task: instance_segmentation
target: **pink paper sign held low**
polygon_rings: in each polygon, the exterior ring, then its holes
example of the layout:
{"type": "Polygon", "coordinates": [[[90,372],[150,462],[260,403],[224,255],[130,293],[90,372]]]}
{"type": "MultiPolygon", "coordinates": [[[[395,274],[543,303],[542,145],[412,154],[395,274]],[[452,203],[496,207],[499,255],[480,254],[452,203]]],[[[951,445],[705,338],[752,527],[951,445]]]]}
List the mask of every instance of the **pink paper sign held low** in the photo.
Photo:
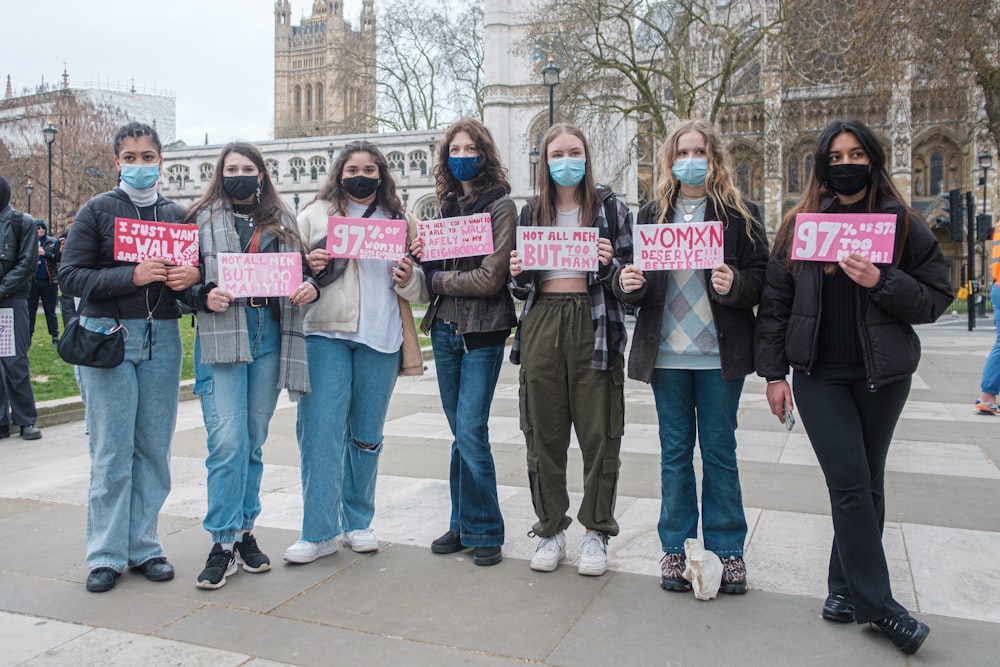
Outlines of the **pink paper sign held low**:
{"type": "Polygon", "coordinates": [[[634,226],[634,263],[643,271],[710,269],[724,262],[723,239],[723,227],[721,222],[714,221],[696,223],[673,223],[653,225],[647,224],[634,226]]]}
{"type": "Polygon", "coordinates": [[[193,225],[147,221],[123,218],[116,218],[115,225],[114,258],[118,261],[139,263],[151,258],[165,258],[177,265],[198,266],[198,227],[193,225]]]}
{"type": "Polygon", "coordinates": [[[353,259],[397,260],[406,253],[407,221],[366,218],[350,218],[330,216],[329,221],[327,241],[327,249],[331,256],[353,259]]]}
{"type": "Polygon", "coordinates": [[[896,228],[896,216],[891,214],[811,214],[801,213],[796,215],[795,232],[792,248],[792,260],[836,262],[854,252],[877,264],[884,264],[892,262],[896,228]]]}
{"type": "Polygon", "coordinates": [[[303,280],[301,254],[291,252],[289,253],[219,253],[218,258],[219,288],[238,297],[257,297],[290,296],[303,280]]]}
{"type": "Polygon", "coordinates": [[[524,270],[565,270],[598,271],[598,254],[597,250],[598,232],[596,228],[570,228],[517,226],[516,248],[522,261],[524,270]]]}
{"type": "Polygon", "coordinates": [[[418,234],[425,243],[421,260],[425,261],[492,254],[494,249],[490,213],[480,214],[417,222],[418,234]]]}

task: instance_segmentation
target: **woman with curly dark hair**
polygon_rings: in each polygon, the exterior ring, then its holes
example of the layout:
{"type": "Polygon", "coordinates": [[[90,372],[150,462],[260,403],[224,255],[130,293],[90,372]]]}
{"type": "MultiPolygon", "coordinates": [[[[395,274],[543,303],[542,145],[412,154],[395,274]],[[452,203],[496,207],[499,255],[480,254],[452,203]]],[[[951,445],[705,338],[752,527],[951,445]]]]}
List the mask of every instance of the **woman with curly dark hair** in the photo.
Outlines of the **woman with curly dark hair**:
{"type": "MultiPolygon", "coordinates": [[[[486,566],[501,563],[504,526],[497,495],[495,466],[490,447],[487,422],[507,339],[516,320],[512,298],[507,289],[509,255],[513,246],[517,212],[495,142],[486,127],[476,120],[464,118],[448,127],[439,145],[439,154],[434,170],[437,195],[442,217],[490,213],[494,251],[489,255],[422,263],[433,300],[421,326],[431,336],[441,399],[453,436],[450,476],[452,509],[449,530],[431,544],[433,553],[446,554],[473,547],[473,563],[486,566]]],[[[423,240],[417,237],[411,244],[411,252],[419,260],[424,250],[423,240]]]]}

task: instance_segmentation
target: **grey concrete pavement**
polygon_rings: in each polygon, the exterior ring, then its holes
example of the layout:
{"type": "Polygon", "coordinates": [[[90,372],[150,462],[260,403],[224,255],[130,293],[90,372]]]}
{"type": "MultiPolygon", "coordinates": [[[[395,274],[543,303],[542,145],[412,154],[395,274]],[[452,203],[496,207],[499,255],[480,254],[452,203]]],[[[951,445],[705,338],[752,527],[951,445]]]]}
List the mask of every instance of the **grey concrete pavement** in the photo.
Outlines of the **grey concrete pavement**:
{"type": "MultiPolygon", "coordinates": [[[[263,575],[240,572],[218,591],[200,591],[193,585],[212,544],[199,523],[205,507],[204,431],[197,401],[181,403],[172,459],[173,490],[161,513],[160,532],[178,578],[158,585],[126,572],[113,592],[97,595],[85,592],[84,550],[89,459],[82,422],[46,426],[42,441],[0,440],[0,665],[326,665],[331,663],[424,665],[589,664],[747,665],[864,664],[993,665],[1000,648],[1000,419],[972,414],[982,365],[995,334],[991,326],[967,333],[962,319],[919,328],[925,353],[888,461],[886,546],[896,596],[933,629],[919,654],[909,659],[873,630],[820,620],[831,529],[824,481],[800,426],[789,435],[767,411],[760,379],[749,379],[742,399],[738,440],[749,533],[746,554],[751,591],[702,603],[689,594],[668,594],[657,587],[659,470],[655,412],[649,387],[631,382],[626,386],[627,425],[617,513],[623,532],[609,544],[609,572],[599,579],[577,576],[574,559],[582,528],[571,526],[568,558],[554,574],[533,573],[527,564],[536,542],[526,535],[533,521],[518,425],[516,367],[504,364],[490,425],[507,531],[504,563],[490,568],[475,567],[469,552],[437,557],[426,547],[447,528],[449,437],[438,399],[432,361],[425,377],[400,379],[390,409],[377,492],[375,530],[383,545],[377,554],[363,556],[345,550],[300,567],[281,562],[281,552],[298,537],[301,505],[294,405],[280,404],[266,448],[262,511],[255,533],[276,567],[263,575]]],[[[570,457],[571,500],[578,506],[582,472],[576,451],[570,457]]]]}

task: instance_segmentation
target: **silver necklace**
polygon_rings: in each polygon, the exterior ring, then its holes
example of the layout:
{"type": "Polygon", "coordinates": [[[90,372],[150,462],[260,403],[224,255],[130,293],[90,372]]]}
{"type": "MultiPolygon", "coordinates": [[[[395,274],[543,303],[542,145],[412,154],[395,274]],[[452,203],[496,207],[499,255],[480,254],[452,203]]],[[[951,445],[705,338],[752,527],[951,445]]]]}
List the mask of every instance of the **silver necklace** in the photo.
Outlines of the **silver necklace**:
{"type": "Polygon", "coordinates": [[[694,200],[689,200],[694,203],[690,208],[685,200],[679,197],[677,200],[680,204],[684,213],[683,216],[685,222],[691,222],[695,212],[707,202],[707,196],[702,197],[694,200]]]}

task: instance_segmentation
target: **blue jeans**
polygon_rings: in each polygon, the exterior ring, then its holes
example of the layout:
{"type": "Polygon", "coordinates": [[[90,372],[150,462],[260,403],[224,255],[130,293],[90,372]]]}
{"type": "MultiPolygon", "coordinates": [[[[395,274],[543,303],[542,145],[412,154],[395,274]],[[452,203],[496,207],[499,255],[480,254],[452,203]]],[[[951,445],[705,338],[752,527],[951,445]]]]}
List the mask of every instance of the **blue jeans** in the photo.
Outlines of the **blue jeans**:
{"type": "Polygon", "coordinates": [[[736,453],[737,412],[744,379],[724,380],[720,370],[655,369],[651,383],[658,417],[661,449],[661,511],[658,527],[662,550],[667,553],[683,553],[685,538],[696,538],[699,518],[697,490],[693,462],[696,433],[702,460],[702,529],[705,547],[721,557],[742,556],[747,529],[743,508],[736,453]]]}
{"type": "Polygon", "coordinates": [[[246,307],[247,331],[253,362],[248,364],[223,363],[209,364],[201,362],[200,345],[196,338],[195,351],[195,394],[199,396],[207,432],[208,503],[203,527],[210,532],[214,543],[235,542],[238,532],[251,530],[260,511],[259,490],[263,471],[262,447],[267,438],[269,425],[280,391],[277,386],[280,354],[280,327],[269,308],[246,307]]]}
{"type": "MultiPolygon", "coordinates": [[[[157,531],[158,513],[170,490],[170,447],[176,421],[181,362],[181,344],[177,320],[130,319],[121,321],[128,333],[124,360],[118,367],[106,369],[77,366],[81,390],[85,398],[91,465],[87,528],[87,564],[89,568],[109,567],[121,573],[129,565],[137,565],[164,554],[157,531]]],[[[90,330],[114,326],[114,319],[81,317],[81,325],[90,330]]]]}
{"type": "Polygon", "coordinates": [[[390,399],[400,367],[401,351],[389,354],[376,351],[362,343],[316,335],[306,336],[311,392],[301,398],[298,405],[297,434],[300,449],[303,496],[303,517],[302,540],[321,543],[345,531],[369,528],[373,516],[379,456],[382,450],[384,424],[390,399]]]}
{"type": "Polygon", "coordinates": [[[982,372],[981,391],[987,393],[995,395],[1000,394],[1000,285],[994,283],[991,290],[991,298],[993,307],[995,326],[997,330],[996,339],[987,359],[982,372]]]}
{"type": "Polygon", "coordinates": [[[445,414],[454,437],[451,450],[450,485],[452,508],[449,529],[460,533],[461,543],[467,547],[498,546],[504,543],[504,524],[498,501],[495,466],[489,441],[488,424],[490,409],[503,360],[504,344],[494,345],[466,351],[463,336],[456,334],[456,324],[436,321],[432,329],[432,340],[439,390],[445,414]]]}

